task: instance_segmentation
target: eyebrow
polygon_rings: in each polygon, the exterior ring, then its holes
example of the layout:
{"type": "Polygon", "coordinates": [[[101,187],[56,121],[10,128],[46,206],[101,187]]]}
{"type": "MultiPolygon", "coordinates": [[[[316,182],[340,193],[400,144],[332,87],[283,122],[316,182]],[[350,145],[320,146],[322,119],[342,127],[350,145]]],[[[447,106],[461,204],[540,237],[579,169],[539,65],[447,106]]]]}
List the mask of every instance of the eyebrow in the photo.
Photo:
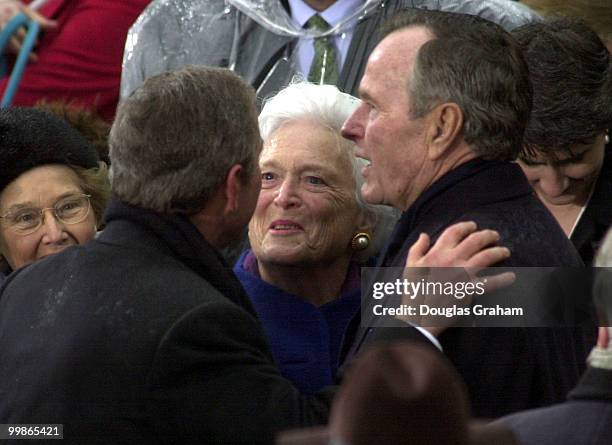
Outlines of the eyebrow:
{"type": "MultiPolygon", "coordinates": [[[[323,164],[304,163],[299,165],[298,171],[301,173],[305,171],[309,171],[318,172],[322,173],[329,177],[334,178],[338,176],[337,172],[323,164]]],[[[269,168],[280,168],[278,163],[273,160],[262,162],[261,169],[269,168]]]]}
{"type": "MultiPolygon", "coordinates": [[[[36,204],[31,201],[27,201],[25,202],[17,203],[10,206],[4,213],[8,213],[25,208],[41,208],[36,204]]],[[[57,197],[55,199],[54,205],[59,201],[73,195],[78,195],[84,192],[73,190],[75,191],[68,191],[63,193],[57,197]]]]}
{"type": "Polygon", "coordinates": [[[371,95],[366,91],[361,89],[358,91],[360,99],[370,102],[375,102],[371,95]]]}

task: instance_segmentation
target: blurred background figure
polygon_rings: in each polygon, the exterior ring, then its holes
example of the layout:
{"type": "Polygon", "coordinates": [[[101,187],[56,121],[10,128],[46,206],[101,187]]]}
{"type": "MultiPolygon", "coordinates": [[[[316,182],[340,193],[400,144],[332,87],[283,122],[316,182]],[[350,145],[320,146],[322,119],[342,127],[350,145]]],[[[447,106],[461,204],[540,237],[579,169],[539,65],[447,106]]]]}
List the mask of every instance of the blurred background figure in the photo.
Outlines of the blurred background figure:
{"type": "Polygon", "coordinates": [[[534,91],[533,107],[525,134],[524,147],[519,162],[538,196],[557,220],[580,254],[585,264],[590,265],[605,233],[612,223],[612,149],[609,144],[609,129],[612,124],[612,57],[599,37],[582,22],[565,18],[529,24],[514,30],[513,34],[523,49],[529,69],[534,91]]]}
{"type": "Polygon", "coordinates": [[[420,344],[408,342],[397,342],[389,344],[372,346],[359,357],[339,390],[331,411],[329,428],[316,428],[287,432],[279,436],[277,445],[469,445],[512,445],[517,444],[511,432],[504,426],[488,426],[470,421],[468,397],[464,383],[450,363],[439,353],[420,344]]]}
{"type": "Polygon", "coordinates": [[[94,237],[110,194],[110,188],[106,165],[100,161],[95,149],[79,133],[60,118],[40,110],[29,108],[8,108],[0,111],[0,206],[0,281],[11,271],[63,250],[72,245],[83,244],[94,237]]]}
{"type": "MultiPolygon", "coordinates": [[[[612,342],[612,327],[600,327],[598,340],[588,359],[589,366],[576,387],[569,393],[567,402],[548,407],[518,413],[501,419],[499,423],[509,426],[523,445],[608,445],[612,436],[612,342]]],[[[610,326],[612,319],[612,231],[609,231],[596,258],[595,264],[598,268],[593,292],[595,303],[601,313],[601,324],[610,326]]]]}
{"type": "MultiPolygon", "coordinates": [[[[43,31],[34,50],[34,54],[26,68],[13,101],[15,105],[33,105],[41,99],[69,101],[85,106],[100,113],[109,123],[114,115],[118,99],[121,70],[121,59],[128,29],[150,0],[47,0],[37,13],[27,8],[31,1],[5,0],[1,3],[0,16],[0,29],[18,13],[22,12],[40,23],[43,31]]],[[[11,55],[19,50],[24,37],[23,29],[17,32],[6,51],[9,58],[9,73],[14,59],[11,55]]],[[[4,92],[8,82],[8,75],[0,79],[0,92],[4,92]]]]}
{"type": "Polygon", "coordinates": [[[55,101],[51,102],[42,100],[36,103],[35,107],[39,109],[47,111],[60,117],[77,130],[88,141],[96,148],[100,160],[110,166],[109,149],[108,141],[110,130],[110,124],[94,111],[81,106],[63,101],[55,101]]]}
{"type": "Polygon", "coordinates": [[[265,330],[275,359],[283,375],[293,381],[302,392],[310,394],[333,383],[338,365],[341,344],[348,324],[359,309],[361,300],[361,266],[378,253],[390,234],[399,214],[390,207],[365,204],[361,196],[362,177],[361,170],[367,162],[354,156],[354,143],[342,137],[340,131],[343,123],[359,104],[359,100],[329,85],[320,86],[307,83],[294,83],[266,103],[259,118],[264,147],[260,157],[262,185],[256,209],[249,226],[249,238],[252,248],[242,255],[234,270],[252,301],[265,330]]]}
{"type": "Polygon", "coordinates": [[[523,0],[520,2],[530,7],[545,17],[557,17],[561,16],[578,18],[582,20],[599,35],[606,45],[608,49],[612,52],[612,3],[608,0],[523,0]]]}
{"type": "Polygon", "coordinates": [[[121,96],[126,97],[148,77],[161,72],[192,64],[227,67],[236,72],[257,89],[260,99],[277,94],[297,73],[314,83],[336,84],[342,91],[355,95],[369,55],[379,40],[378,32],[384,22],[398,11],[408,8],[424,8],[478,15],[502,25],[509,30],[536,19],[537,15],[526,6],[506,0],[370,0],[154,0],[131,28],[126,43],[123,65],[121,96]]]}

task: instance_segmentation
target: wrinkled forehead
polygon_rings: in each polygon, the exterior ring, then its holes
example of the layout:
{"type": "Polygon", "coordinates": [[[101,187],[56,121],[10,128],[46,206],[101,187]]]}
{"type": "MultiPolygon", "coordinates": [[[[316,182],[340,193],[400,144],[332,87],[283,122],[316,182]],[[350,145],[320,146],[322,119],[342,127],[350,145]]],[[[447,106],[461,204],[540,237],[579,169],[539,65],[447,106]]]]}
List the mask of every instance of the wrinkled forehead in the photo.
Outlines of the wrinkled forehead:
{"type": "Polygon", "coordinates": [[[382,66],[392,69],[397,69],[404,68],[412,63],[423,44],[435,37],[430,30],[422,26],[413,26],[395,31],[383,38],[373,51],[368,60],[368,65],[372,65],[372,68],[378,68],[382,66]]]}
{"type": "Polygon", "coordinates": [[[54,204],[58,198],[68,193],[78,193],[82,192],[78,176],[70,167],[63,165],[50,164],[31,169],[21,175],[5,187],[0,193],[0,209],[4,211],[15,206],[23,206],[27,205],[38,206],[48,206],[54,204]]]}
{"type": "Polygon", "coordinates": [[[294,120],[284,124],[274,131],[266,141],[260,157],[260,166],[273,165],[282,166],[286,168],[299,169],[303,167],[318,167],[322,170],[328,170],[341,171],[345,173],[352,169],[353,143],[343,138],[339,130],[331,128],[313,120],[294,120]]]}
{"type": "Polygon", "coordinates": [[[390,88],[395,88],[398,82],[405,82],[410,74],[419,50],[424,43],[434,38],[433,34],[425,27],[415,26],[393,32],[385,37],[376,47],[370,56],[360,86],[360,94],[362,98],[368,94],[369,90],[379,87],[390,88]]]}

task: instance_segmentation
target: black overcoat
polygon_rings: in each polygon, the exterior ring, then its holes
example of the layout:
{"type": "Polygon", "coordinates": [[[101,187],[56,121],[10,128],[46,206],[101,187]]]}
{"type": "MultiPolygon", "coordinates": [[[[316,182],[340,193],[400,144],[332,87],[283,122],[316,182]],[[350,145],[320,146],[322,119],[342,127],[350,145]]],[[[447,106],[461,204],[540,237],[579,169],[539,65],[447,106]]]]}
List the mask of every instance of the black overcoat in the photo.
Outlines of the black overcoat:
{"type": "Polygon", "coordinates": [[[63,423],[65,441],[76,444],[235,443],[272,443],[274,431],[325,422],[331,391],[306,400],[275,368],[261,327],[249,301],[235,276],[187,219],[179,216],[163,216],[115,202],[109,210],[107,227],[99,238],[85,245],[74,247],[11,274],[0,296],[0,423],[63,423]]]}
{"type": "MultiPolygon", "coordinates": [[[[475,221],[480,229],[494,229],[500,233],[500,244],[510,249],[511,257],[499,265],[513,267],[582,267],[582,263],[576,251],[554,218],[535,195],[519,166],[515,163],[487,161],[475,159],[449,172],[426,190],[401,217],[393,233],[387,249],[379,261],[379,266],[403,267],[409,249],[423,231],[428,234],[434,242],[447,226],[463,221],[475,221]]],[[[592,333],[587,336],[580,330],[559,328],[475,328],[451,328],[438,337],[444,352],[460,373],[467,385],[474,415],[479,417],[494,418],[515,411],[562,401],[569,390],[574,387],[583,369],[592,333]]],[[[376,325],[376,320],[367,320],[360,326],[360,320],[354,320],[346,339],[353,344],[347,349],[346,369],[354,355],[372,342],[399,339],[424,339],[415,328],[370,328],[376,325]]]]}

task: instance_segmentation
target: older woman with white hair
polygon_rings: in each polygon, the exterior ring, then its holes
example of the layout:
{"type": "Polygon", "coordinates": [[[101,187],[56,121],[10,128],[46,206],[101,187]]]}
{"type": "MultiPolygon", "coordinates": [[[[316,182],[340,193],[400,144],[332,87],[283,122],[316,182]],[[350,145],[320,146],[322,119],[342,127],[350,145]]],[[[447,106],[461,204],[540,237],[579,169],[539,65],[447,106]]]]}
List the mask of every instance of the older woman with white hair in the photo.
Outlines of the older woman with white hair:
{"type": "Polygon", "coordinates": [[[305,393],[311,393],[331,383],[338,365],[340,348],[346,328],[360,306],[360,267],[376,254],[384,244],[397,218],[395,211],[389,207],[368,205],[362,200],[360,190],[363,179],[360,173],[366,162],[353,156],[354,143],[341,137],[340,130],[344,121],[358,105],[358,99],[343,93],[333,86],[317,86],[306,83],[294,83],[266,103],[259,119],[264,146],[260,158],[262,185],[257,207],[249,226],[249,238],[252,248],[243,254],[235,267],[235,272],[249,295],[263,324],[275,359],[284,375],[291,380],[305,393]]]}

